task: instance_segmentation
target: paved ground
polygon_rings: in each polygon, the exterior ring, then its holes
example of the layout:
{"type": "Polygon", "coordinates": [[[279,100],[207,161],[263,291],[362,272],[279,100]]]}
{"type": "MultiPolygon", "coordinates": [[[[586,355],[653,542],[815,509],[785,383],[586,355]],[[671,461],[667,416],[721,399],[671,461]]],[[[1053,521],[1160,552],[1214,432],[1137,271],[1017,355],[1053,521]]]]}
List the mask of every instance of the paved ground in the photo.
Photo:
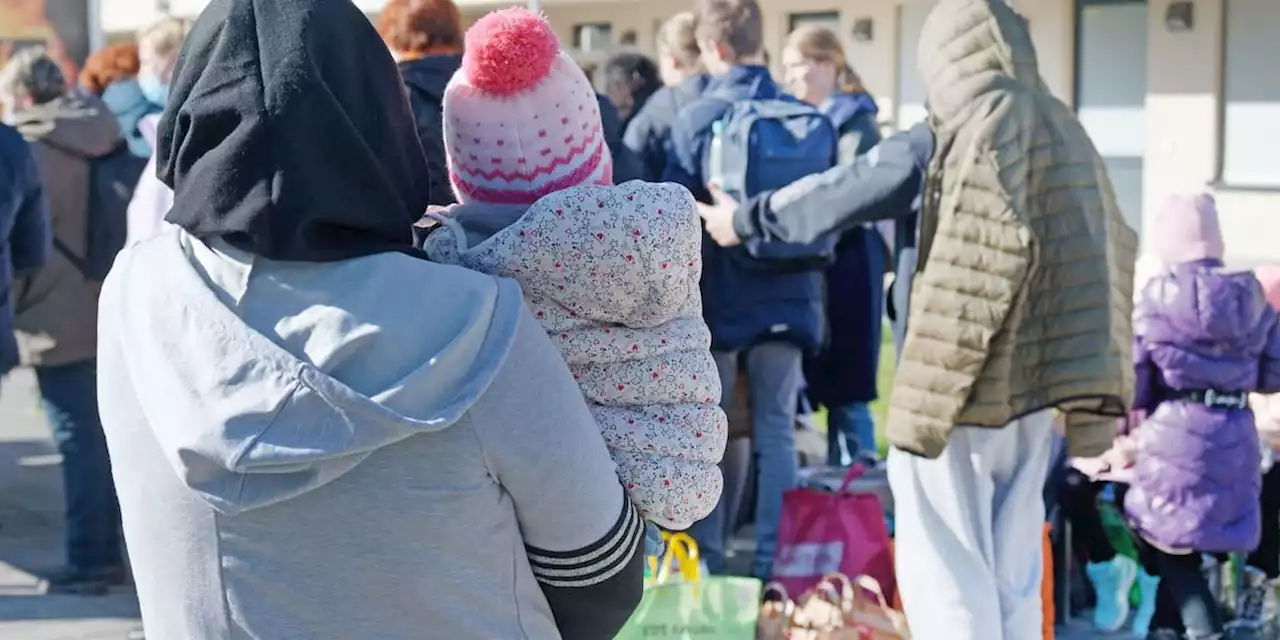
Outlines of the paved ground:
{"type": "MultiPolygon", "coordinates": [[[[57,464],[36,399],[32,378],[23,371],[5,380],[0,389],[0,639],[45,640],[122,640],[137,626],[138,606],[131,591],[122,588],[103,598],[43,596],[34,573],[59,565],[61,558],[61,495],[57,464]]],[[[1086,640],[1105,637],[1090,631],[1080,623],[1058,631],[1058,640],[1086,640]]]]}
{"type": "Polygon", "coordinates": [[[57,465],[42,417],[39,413],[32,378],[22,372],[6,379],[0,389],[0,638],[28,640],[122,640],[139,624],[137,603],[130,590],[120,589],[105,597],[87,598],[41,595],[34,573],[57,566],[62,560],[61,492],[57,465]]]}

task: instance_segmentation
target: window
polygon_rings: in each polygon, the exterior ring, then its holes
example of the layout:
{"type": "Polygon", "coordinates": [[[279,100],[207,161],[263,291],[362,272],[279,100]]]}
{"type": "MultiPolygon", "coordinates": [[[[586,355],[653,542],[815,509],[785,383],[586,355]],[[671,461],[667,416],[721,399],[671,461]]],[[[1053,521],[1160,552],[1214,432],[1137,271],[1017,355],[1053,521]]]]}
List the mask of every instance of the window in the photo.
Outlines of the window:
{"type": "Polygon", "coordinates": [[[1227,0],[1225,18],[1222,155],[1221,160],[1221,179],[1225,184],[1247,187],[1280,188],[1280,162],[1276,158],[1280,146],[1280,74],[1276,73],[1275,62],[1280,56],[1280,3],[1275,0],[1227,0]]]}
{"type": "Polygon", "coordinates": [[[578,24],[573,26],[573,47],[581,53],[606,53],[612,46],[612,25],[608,23],[591,23],[589,24],[578,24]]]}
{"type": "Polygon", "coordinates": [[[898,6],[898,24],[897,99],[896,124],[899,129],[906,129],[927,118],[927,111],[925,107],[925,91],[917,70],[917,52],[919,40],[925,21],[932,9],[931,4],[905,3],[898,6]]]}
{"type": "Polygon", "coordinates": [[[789,32],[794,31],[802,27],[813,25],[825,26],[839,33],[839,11],[830,11],[828,12],[794,13],[789,15],[789,32]]]}

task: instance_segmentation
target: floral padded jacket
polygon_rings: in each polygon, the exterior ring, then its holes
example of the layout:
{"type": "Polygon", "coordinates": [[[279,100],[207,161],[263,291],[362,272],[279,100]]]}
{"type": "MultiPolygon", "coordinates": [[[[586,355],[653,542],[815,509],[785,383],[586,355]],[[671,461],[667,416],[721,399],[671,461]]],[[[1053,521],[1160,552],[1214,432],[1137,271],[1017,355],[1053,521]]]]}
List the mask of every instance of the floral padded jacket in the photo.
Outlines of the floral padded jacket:
{"type": "Polygon", "coordinates": [[[691,195],[681,186],[634,181],[618,186],[579,186],[547,195],[526,208],[476,203],[456,205],[429,215],[442,223],[425,239],[424,250],[434,260],[516,280],[522,287],[528,305],[563,354],[592,411],[632,499],[646,519],[668,529],[681,530],[709,514],[718,502],[723,481],[718,466],[726,442],[726,419],[718,404],[722,389],[710,350],[710,333],[702,317],[700,288],[702,233],[691,195]]]}

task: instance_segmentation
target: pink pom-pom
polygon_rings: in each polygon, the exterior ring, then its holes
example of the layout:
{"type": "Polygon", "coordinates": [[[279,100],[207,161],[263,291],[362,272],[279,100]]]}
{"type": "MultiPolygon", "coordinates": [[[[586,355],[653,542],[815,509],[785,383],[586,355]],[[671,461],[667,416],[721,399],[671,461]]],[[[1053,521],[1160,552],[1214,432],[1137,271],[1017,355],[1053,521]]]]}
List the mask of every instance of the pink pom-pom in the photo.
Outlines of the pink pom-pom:
{"type": "Polygon", "coordinates": [[[466,32],[463,65],[464,72],[471,85],[487,93],[502,95],[509,95],[530,88],[547,76],[559,52],[558,40],[548,23],[539,16],[523,8],[517,7],[493,12],[481,18],[466,32]]]}

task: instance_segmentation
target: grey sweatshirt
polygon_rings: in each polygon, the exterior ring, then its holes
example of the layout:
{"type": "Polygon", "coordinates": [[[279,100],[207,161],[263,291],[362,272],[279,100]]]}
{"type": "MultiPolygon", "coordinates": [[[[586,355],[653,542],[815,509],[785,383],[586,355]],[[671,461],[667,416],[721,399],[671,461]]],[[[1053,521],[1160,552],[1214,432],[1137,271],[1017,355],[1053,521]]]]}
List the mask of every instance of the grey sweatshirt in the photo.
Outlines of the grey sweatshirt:
{"type": "Polygon", "coordinates": [[[519,287],[508,281],[392,253],[327,264],[276,263],[221,246],[212,248],[173,228],[122,253],[103,289],[100,314],[99,395],[147,637],[183,639],[611,638],[638,602],[642,588],[641,522],[622,490],[604,443],[563,360],[523,305],[519,287]]]}

